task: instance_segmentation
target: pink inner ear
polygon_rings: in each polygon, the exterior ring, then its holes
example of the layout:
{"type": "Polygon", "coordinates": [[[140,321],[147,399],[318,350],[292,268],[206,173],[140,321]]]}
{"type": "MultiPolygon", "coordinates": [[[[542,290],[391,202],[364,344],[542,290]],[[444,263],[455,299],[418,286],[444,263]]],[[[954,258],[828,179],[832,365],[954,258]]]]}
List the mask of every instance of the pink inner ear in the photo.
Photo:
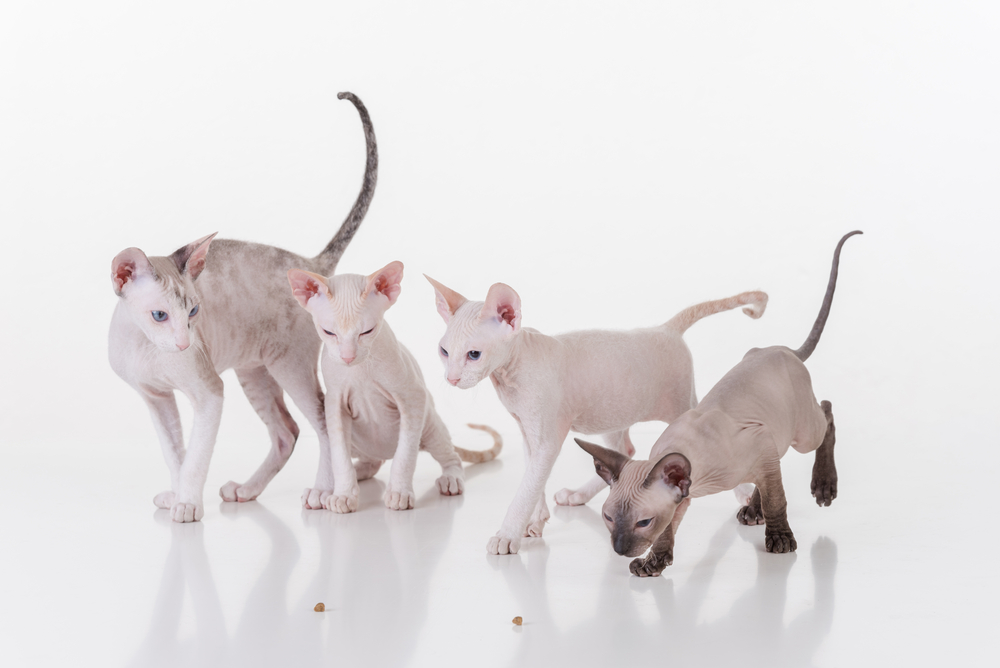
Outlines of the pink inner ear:
{"type": "Polygon", "coordinates": [[[135,272],[135,263],[130,261],[120,263],[116,268],[114,279],[117,293],[121,291],[125,283],[132,279],[135,272]]]}
{"type": "Polygon", "coordinates": [[[516,313],[514,309],[511,305],[499,305],[497,314],[500,318],[502,320],[512,327],[514,327],[514,322],[516,318],[516,313]]]}

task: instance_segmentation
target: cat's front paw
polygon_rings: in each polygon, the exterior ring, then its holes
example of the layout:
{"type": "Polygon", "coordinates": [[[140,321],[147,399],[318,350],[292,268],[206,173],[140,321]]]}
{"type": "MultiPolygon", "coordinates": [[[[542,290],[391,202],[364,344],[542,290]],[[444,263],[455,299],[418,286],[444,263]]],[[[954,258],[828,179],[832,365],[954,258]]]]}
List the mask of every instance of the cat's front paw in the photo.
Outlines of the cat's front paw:
{"type": "Polygon", "coordinates": [[[303,507],[307,509],[323,509],[327,498],[333,494],[333,490],[327,490],[315,488],[305,488],[302,494],[301,499],[303,507]]]}
{"type": "Polygon", "coordinates": [[[768,553],[786,553],[793,552],[797,549],[797,544],[791,531],[777,531],[765,533],[765,548],[768,553]]]}
{"type": "Polygon", "coordinates": [[[837,485],[838,481],[836,472],[834,469],[832,476],[828,474],[819,476],[815,476],[811,482],[811,492],[819,506],[830,506],[832,502],[837,496],[837,485]]]}
{"type": "Polygon", "coordinates": [[[565,488],[557,492],[554,498],[557,505],[566,506],[576,506],[586,504],[589,499],[583,494],[571,489],[565,488]]]}
{"type": "Polygon", "coordinates": [[[415,502],[415,496],[412,489],[395,489],[390,486],[386,491],[384,495],[384,501],[387,508],[394,510],[404,510],[413,509],[415,502]]]}
{"type": "Polygon", "coordinates": [[[204,511],[201,504],[176,502],[170,507],[171,518],[174,522],[185,523],[200,521],[204,515],[204,511]]]}
{"type": "Polygon", "coordinates": [[[156,507],[162,509],[171,509],[174,504],[176,496],[174,492],[169,490],[160,493],[155,496],[153,502],[156,507]]]}
{"type": "Polygon", "coordinates": [[[523,537],[542,537],[546,519],[539,519],[530,522],[524,532],[523,537]]]}
{"type": "Polygon", "coordinates": [[[659,576],[666,567],[672,565],[672,553],[668,553],[661,555],[655,555],[651,553],[644,558],[636,558],[630,564],[630,572],[639,577],[654,577],[659,576]]]}
{"type": "Polygon", "coordinates": [[[355,512],[358,508],[359,496],[359,491],[356,489],[347,494],[338,494],[335,492],[326,497],[322,502],[322,507],[337,513],[343,514],[355,512]]]}
{"type": "Polygon", "coordinates": [[[453,496],[462,494],[464,490],[464,481],[462,477],[446,473],[439,477],[436,482],[441,495],[453,496]]]}
{"type": "Polygon", "coordinates": [[[494,555],[512,555],[518,552],[520,545],[520,538],[507,537],[499,534],[489,539],[487,546],[487,553],[494,555]]]}
{"type": "Polygon", "coordinates": [[[229,481],[220,488],[220,497],[227,502],[245,502],[254,500],[257,495],[250,492],[237,482],[229,481]]]}
{"type": "Polygon", "coordinates": [[[751,504],[741,507],[737,514],[737,518],[740,524],[748,526],[762,525],[766,523],[761,509],[751,504]]]}

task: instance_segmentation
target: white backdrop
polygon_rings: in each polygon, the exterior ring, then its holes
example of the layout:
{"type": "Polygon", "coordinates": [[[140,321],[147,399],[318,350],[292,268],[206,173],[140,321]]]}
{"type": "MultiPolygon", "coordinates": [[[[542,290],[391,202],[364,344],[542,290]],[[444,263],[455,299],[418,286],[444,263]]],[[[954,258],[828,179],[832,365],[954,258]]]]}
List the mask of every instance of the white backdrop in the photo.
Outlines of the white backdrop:
{"type": "MultiPolygon", "coordinates": [[[[463,444],[462,422],[485,421],[501,427],[516,458],[517,432],[488,385],[462,393],[444,384],[435,349],[443,328],[422,272],[477,300],[498,280],[512,285],[523,297],[524,324],[551,334],[586,327],[628,328],[659,323],[689,304],[759,287],[772,297],[766,316],[755,323],[736,313],[715,316],[689,330],[700,396],[753,345],[801,344],[816,316],[837,239],[852,228],[866,232],[845,245],[840,283],[828,328],[810,364],[819,396],[835,402],[843,489],[865,490],[870,522],[913,531],[981,560],[996,543],[986,517],[997,475],[998,237],[1000,7],[992,3],[867,2],[852,3],[645,2],[355,3],[176,2],[6,3],[0,10],[0,214],[5,238],[0,431],[7,478],[56,476],[56,485],[72,484],[63,463],[86,460],[112,467],[123,458],[163,467],[145,407],[106,364],[107,325],[116,300],[109,279],[111,257],[129,245],[160,255],[211,232],[315,255],[330,238],[354,201],[363,171],[364,143],[356,111],[336,93],[351,90],[364,100],[374,121],[381,162],[374,204],[338,270],[366,274],[397,258],[407,266],[402,297],[387,317],[401,340],[417,355],[443,415],[463,444]]],[[[267,436],[229,374],[227,405],[207,496],[238,469],[249,473],[263,455],[267,436]]],[[[974,611],[954,624],[972,634],[995,623],[979,579],[948,586],[930,580],[910,602],[915,607],[967,600],[974,611]]],[[[145,503],[167,480],[163,477],[128,488],[121,503],[145,503]]],[[[28,506],[32,492],[10,484],[0,494],[7,511],[28,506]]],[[[660,426],[636,430],[638,451],[645,456],[660,426]]]]}

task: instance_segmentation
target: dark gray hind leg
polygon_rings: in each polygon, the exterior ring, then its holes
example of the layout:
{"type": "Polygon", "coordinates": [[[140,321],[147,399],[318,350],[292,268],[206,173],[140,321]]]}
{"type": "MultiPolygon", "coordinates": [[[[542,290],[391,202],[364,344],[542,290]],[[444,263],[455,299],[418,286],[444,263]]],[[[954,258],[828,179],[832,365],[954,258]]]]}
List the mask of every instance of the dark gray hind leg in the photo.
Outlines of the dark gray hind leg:
{"type": "Polygon", "coordinates": [[[787,520],[786,510],[787,504],[782,482],[779,462],[775,461],[771,470],[762,473],[756,482],[761,498],[761,504],[765,521],[765,548],[767,552],[778,553],[792,552],[796,550],[797,545],[787,520]]]}
{"type": "Polygon", "coordinates": [[[815,458],[812,475],[811,491],[819,506],[829,506],[837,496],[837,487],[838,477],[834,459],[835,427],[831,402],[823,400],[821,405],[827,420],[827,430],[823,442],[815,452],[815,458]]]}
{"type": "Polygon", "coordinates": [[[765,524],[764,516],[761,505],[761,496],[759,487],[755,487],[754,492],[750,501],[749,505],[741,507],[737,514],[737,518],[740,524],[750,526],[761,525],[765,524]]]}

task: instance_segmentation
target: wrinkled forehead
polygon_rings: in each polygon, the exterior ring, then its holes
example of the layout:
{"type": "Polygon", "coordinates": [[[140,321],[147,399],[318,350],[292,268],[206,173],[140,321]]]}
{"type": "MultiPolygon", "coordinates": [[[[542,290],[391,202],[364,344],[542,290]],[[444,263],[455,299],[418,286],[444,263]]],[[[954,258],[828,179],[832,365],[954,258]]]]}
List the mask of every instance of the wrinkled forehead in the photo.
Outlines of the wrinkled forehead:
{"type": "Polygon", "coordinates": [[[330,304],[337,318],[339,327],[348,327],[357,325],[368,316],[376,314],[378,309],[377,300],[371,295],[366,298],[364,293],[367,286],[367,277],[356,274],[340,274],[333,277],[329,280],[331,291],[333,295],[330,304]]]}
{"type": "Polygon", "coordinates": [[[631,460],[626,462],[619,474],[617,479],[612,487],[607,501],[619,505],[625,500],[634,501],[643,497],[650,491],[644,485],[646,478],[653,467],[655,463],[645,460],[631,460]]]}
{"type": "Polygon", "coordinates": [[[499,318],[485,318],[481,316],[485,302],[474,302],[470,301],[461,305],[448,322],[445,334],[442,340],[452,344],[465,344],[474,349],[478,349],[506,332],[499,318]]]}

